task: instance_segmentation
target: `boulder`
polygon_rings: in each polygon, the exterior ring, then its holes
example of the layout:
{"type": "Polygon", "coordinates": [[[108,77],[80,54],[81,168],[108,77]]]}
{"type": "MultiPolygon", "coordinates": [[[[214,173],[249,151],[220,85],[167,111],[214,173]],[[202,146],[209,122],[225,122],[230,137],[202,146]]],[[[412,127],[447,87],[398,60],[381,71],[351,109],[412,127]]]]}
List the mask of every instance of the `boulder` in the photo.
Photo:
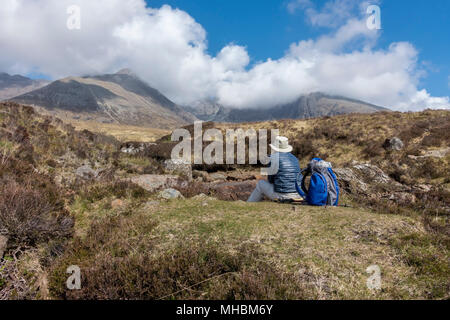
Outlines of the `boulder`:
{"type": "Polygon", "coordinates": [[[174,174],[178,174],[188,178],[190,180],[192,180],[192,165],[188,162],[181,159],[170,159],[164,161],[163,166],[166,173],[174,174]]]}
{"type": "Polygon", "coordinates": [[[337,177],[340,186],[346,191],[350,193],[369,194],[374,194],[375,189],[384,188],[385,190],[396,191],[405,191],[405,186],[393,180],[378,167],[370,164],[364,163],[366,164],[354,164],[353,166],[345,168],[334,168],[333,170],[337,177]]]}
{"type": "Polygon", "coordinates": [[[3,257],[5,250],[6,252],[8,239],[6,236],[0,235],[0,259],[3,257]]]}
{"type": "Polygon", "coordinates": [[[367,184],[362,181],[353,171],[351,168],[334,168],[333,170],[336,175],[337,178],[340,186],[344,188],[345,190],[350,191],[355,188],[359,190],[363,193],[367,192],[369,188],[368,188],[367,184]]]}
{"type": "Polygon", "coordinates": [[[399,151],[403,149],[404,148],[404,144],[401,139],[397,137],[394,137],[390,139],[386,139],[386,140],[383,146],[386,150],[390,150],[399,151]]]}
{"type": "Polygon", "coordinates": [[[373,182],[382,184],[391,183],[392,181],[390,177],[384,173],[381,169],[376,166],[366,163],[364,164],[358,164],[353,166],[352,168],[355,172],[355,169],[363,179],[368,182],[373,182]]]}
{"type": "Polygon", "coordinates": [[[167,199],[167,200],[171,199],[184,198],[182,194],[177,190],[172,188],[167,188],[169,189],[162,190],[158,195],[159,198],[167,199]]]}
{"type": "Polygon", "coordinates": [[[140,186],[146,190],[152,192],[162,188],[183,187],[187,186],[187,182],[180,179],[180,177],[176,175],[159,175],[147,174],[145,175],[141,175],[131,178],[132,182],[140,186]]]}

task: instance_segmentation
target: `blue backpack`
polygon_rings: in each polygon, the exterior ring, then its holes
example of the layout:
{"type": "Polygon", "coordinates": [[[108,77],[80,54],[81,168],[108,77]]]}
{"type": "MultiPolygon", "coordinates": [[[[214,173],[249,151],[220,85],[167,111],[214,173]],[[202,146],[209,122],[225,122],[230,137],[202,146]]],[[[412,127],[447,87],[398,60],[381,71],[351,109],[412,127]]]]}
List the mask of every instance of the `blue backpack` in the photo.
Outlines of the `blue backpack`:
{"type": "Polygon", "coordinates": [[[298,176],[296,180],[296,188],[299,194],[306,200],[309,205],[320,206],[337,206],[339,197],[339,188],[336,176],[333,171],[330,163],[326,162],[319,158],[313,158],[310,162],[307,168],[303,170],[298,176]],[[308,175],[311,175],[309,190],[305,185],[305,180],[308,175]]]}

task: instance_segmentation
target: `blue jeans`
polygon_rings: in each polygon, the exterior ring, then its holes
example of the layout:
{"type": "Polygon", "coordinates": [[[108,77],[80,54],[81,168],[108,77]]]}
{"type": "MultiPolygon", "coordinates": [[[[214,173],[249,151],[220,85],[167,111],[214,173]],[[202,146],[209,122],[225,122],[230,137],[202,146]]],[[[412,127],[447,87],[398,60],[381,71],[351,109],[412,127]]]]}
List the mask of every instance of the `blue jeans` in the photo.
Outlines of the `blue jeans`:
{"type": "Polygon", "coordinates": [[[250,196],[247,202],[258,202],[262,201],[264,197],[265,197],[271,200],[290,199],[297,199],[302,197],[297,193],[279,193],[274,191],[274,185],[264,180],[259,180],[255,189],[250,196]]]}

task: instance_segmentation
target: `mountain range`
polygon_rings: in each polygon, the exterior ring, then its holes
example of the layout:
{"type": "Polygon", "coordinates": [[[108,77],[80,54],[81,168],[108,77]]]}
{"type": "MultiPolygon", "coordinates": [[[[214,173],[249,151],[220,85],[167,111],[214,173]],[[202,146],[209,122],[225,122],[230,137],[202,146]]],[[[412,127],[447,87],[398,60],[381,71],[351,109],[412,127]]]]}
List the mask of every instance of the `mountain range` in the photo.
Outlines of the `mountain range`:
{"type": "Polygon", "coordinates": [[[339,96],[317,92],[301,96],[293,102],[266,108],[231,108],[209,100],[199,101],[188,106],[179,106],[142,80],[127,68],[113,74],[77,77],[69,77],[51,82],[30,79],[19,75],[11,76],[5,73],[0,73],[0,100],[9,100],[42,108],[54,115],[84,120],[92,120],[105,123],[114,123],[134,125],[157,128],[170,129],[191,123],[197,120],[221,122],[244,122],[286,119],[299,119],[353,113],[371,113],[388,109],[361,101],[339,96]]]}
{"type": "Polygon", "coordinates": [[[46,80],[33,80],[29,78],[19,75],[10,75],[6,73],[0,72],[0,101],[3,100],[9,99],[22,94],[28,92],[41,88],[50,82],[46,80]]]}
{"type": "Polygon", "coordinates": [[[329,116],[352,113],[370,113],[388,110],[388,109],[361,101],[340,96],[324,94],[320,92],[316,92],[301,96],[293,102],[275,106],[268,108],[248,108],[238,109],[226,107],[212,101],[202,101],[197,103],[192,106],[185,107],[186,110],[193,114],[198,118],[204,121],[229,122],[245,122],[275,120],[286,119],[304,119],[325,116],[329,116]]]}
{"type": "Polygon", "coordinates": [[[195,116],[185,111],[155,89],[151,87],[128,70],[124,69],[114,74],[109,74],[94,76],[70,77],[55,81],[42,88],[20,95],[10,100],[17,102],[42,107],[56,114],[63,112],[70,114],[74,117],[89,120],[96,120],[102,122],[110,122],[159,128],[169,128],[190,123],[196,120],[195,116]]]}

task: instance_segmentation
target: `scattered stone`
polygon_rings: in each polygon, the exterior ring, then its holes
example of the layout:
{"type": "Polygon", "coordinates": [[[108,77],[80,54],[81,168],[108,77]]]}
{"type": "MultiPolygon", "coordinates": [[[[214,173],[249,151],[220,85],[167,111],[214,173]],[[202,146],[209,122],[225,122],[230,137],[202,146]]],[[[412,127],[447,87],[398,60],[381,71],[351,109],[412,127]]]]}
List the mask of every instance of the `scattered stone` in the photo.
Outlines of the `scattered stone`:
{"type": "Polygon", "coordinates": [[[158,194],[158,197],[169,200],[170,199],[184,198],[184,197],[179,191],[175,189],[170,188],[162,191],[158,194]]]}
{"type": "Polygon", "coordinates": [[[215,198],[209,196],[203,193],[201,193],[191,198],[194,200],[215,200],[215,198]]]}
{"type": "Polygon", "coordinates": [[[432,185],[422,184],[418,185],[417,185],[413,187],[414,189],[418,191],[427,192],[431,191],[432,185]]]}
{"type": "Polygon", "coordinates": [[[145,149],[145,145],[144,143],[128,142],[121,146],[121,152],[133,155],[137,154],[144,151],[145,149]]]}
{"type": "Polygon", "coordinates": [[[384,148],[388,150],[400,151],[401,150],[404,148],[404,144],[401,139],[397,137],[394,137],[390,139],[386,139],[385,143],[383,145],[384,148]]]}
{"type": "Polygon", "coordinates": [[[0,259],[2,258],[5,251],[6,251],[8,239],[6,236],[0,235],[0,259]]]}
{"type": "Polygon", "coordinates": [[[116,209],[123,206],[124,204],[124,202],[123,201],[119,199],[116,199],[111,202],[111,207],[114,209],[116,209]]]}
{"type": "Polygon", "coordinates": [[[209,176],[208,172],[204,171],[196,170],[192,170],[192,177],[198,181],[200,181],[207,182],[209,177],[209,176]]]}
{"type": "Polygon", "coordinates": [[[218,172],[209,174],[208,181],[210,182],[221,181],[225,181],[227,180],[227,176],[221,173],[218,172]]]}
{"type": "Polygon", "coordinates": [[[442,148],[444,149],[431,150],[424,153],[423,155],[419,156],[412,155],[408,155],[408,159],[409,158],[413,160],[417,160],[424,159],[432,157],[433,158],[442,158],[446,156],[450,151],[450,148],[442,148]]]}
{"type": "Polygon", "coordinates": [[[175,175],[161,175],[145,174],[147,175],[142,175],[131,178],[131,181],[136,184],[148,191],[153,192],[161,188],[184,187],[188,185],[188,181],[182,181],[179,176],[175,175]]]}
{"type": "Polygon", "coordinates": [[[409,193],[405,192],[398,192],[389,195],[388,199],[402,205],[406,205],[413,204],[415,203],[417,199],[414,194],[409,193]]]}
{"type": "Polygon", "coordinates": [[[88,180],[96,178],[98,176],[98,172],[91,168],[92,167],[88,165],[84,165],[82,166],[77,168],[75,174],[76,172],[76,175],[84,179],[88,180]]]}
{"type": "Polygon", "coordinates": [[[174,160],[170,159],[164,161],[163,166],[166,172],[169,173],[174,174],[178,174],[188,178],[190,180],[192,180],[193,174],[192,169],[192,165],[188,162],[181,159],[176,159],[174,160]]]}

